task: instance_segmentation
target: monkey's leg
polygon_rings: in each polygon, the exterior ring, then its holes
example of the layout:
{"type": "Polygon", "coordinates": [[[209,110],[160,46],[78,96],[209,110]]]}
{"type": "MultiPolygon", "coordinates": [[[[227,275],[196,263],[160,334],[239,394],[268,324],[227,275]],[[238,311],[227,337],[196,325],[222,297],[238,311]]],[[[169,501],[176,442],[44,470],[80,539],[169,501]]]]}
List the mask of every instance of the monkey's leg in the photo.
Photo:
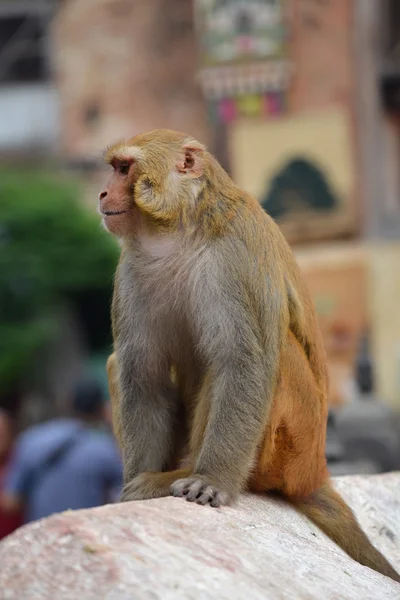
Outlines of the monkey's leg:
{"type": "Polygon", "coordinates": [[[120,394],[118,385],[117,362],[115,352],[108,357],[106,368],[107,369],[109,393],[111,402],[112,414],[112,422],[113,430],[119,445],[121,447],[122,434],[121,433],[120,404],[120,394]]]}
{"type": "Polygon", "coordinates": [[[251,491],[277,490],[288,496],[306,496],[321,486],[327,476],[325,449],[327,410],[326,392],[318,385],[303,347],[290,331],[280,359],[280,377],[276,388],[268,427],[265,431],[263,440],[260,445],[258,457],[249,484],[251,491]]]}
{"type": "Polygon", "coordinates": [[[355,560],[399,582],[400,577],[386,559],[371,543],[360,527],[352,511],[337,492],[333,489],[328,477],[325,454],[326,410],[326,398],[325,391],[320,389],[303,349],[291,333],[281,359],[281,375],[274,402],[274,416],[272,420],[277,425],[273,446],[268,441],[268,436],[260,454],[259,461],[249,486],[255,491],[271,489],[279,490],[294,506],[312,521],[355,560]]]}
{"type": "MultiPolygon", "coordinates": [[[[112,414],[112,423],[114,434],[121,449],[122,445],[120,394],[118,379],[118,366],[115,352],[108,357],[106,368],[107,369],[109,393],[111,402],[112,414]]],[[[176,468],[181,459],[183,459],[183,451],[186,441],[185,433],[187,428],[184,411],[183,405],[177,415],[177,433],[174,437],[174,453],[168,466],[171,470],[176,468]]],[[[175,370],[171,369],[171,381],[176,384],[176,379],[175,370]]]]}
{"type": "Polygon", "coordinates": [[[138,498],[133,492],[135,486],[131,486],[132,480],[140,474],[149,471],[155,472],[162,471],[172,461],[175,450],[174,440],[179,410],[179,393],[173,385],[169,375],[169,365],[154,340],[149,338],[148,332],[143,333],[139,324],[136,333],[135,346],[122,345],[120,353],[118,344],[116,350],[118,369],[118,384],[120,403],[119,419],[124,475],[124,487],[121,498],[122,501],[138,498]],[[139,347],[142,343],[146,347],[139,347]]]}
{"type": "MultiPolygon", "coordinates": [[[[170,494],[170,485],[177,479],[189,475],[191,471],[189,468],[183,468],[178,470],[166,472],[142,473],[133,479],[125,486],[124,493],[124,499],[128,500],[141,500],[166,496],[170,494]]],[[[107,367],[109,390],[112,408],[112,416],[114,432],[120,445],[122,440],[120,406],[120,396],[118,382],[117,362],[115,352],[109,358],[107,362],[107,367]]],[[[184,432],[185,426],[184,419],[184,415],[181,414],[177,423],[177,428],[180,430],[175,440],[173,456],[171,460],[171,466],[176,464],[182,456],[182,451],[184,444],[184,432]]]]}
{"type": "Polygon", "coordinates": [[[185,407],[181,405],[174,428],[173,448],[171,460],[166,466],[169,471],[161,472],[145,472],[133,478],[124,488],[125,499],[134,500],[142,500],[167,496],[170,495],[170,487],[173,482],[180,478],[189,476],[192,472],[191,462],[187,447],[187,428],[185,407]],[[180,466],[179,470],[177,467],[178,463],[180,466]]]}
{"type": "MultiPolygon", "coordinates": [[[[193,471],[191,453],[188,447],[188,425],[187,412],[193,401],[196,395],[195,391],[198,385],[198,379],[195,366],[186,364],[184,368],[174,367],[171,371],[171,380],[178,386],[181,402],[176,426],[174,429],[174,446],[173,459],[167,466],[169,470],[165,472],[146,472],[139,475],[130,482],[127,487],[127,493],[129,491],[129,499],[134,500],[140,500],[161,497],[170,495],[170,486],[177,480],[190,476],[193,471]],[[179,469],[176,468],[177,464],[181,465],[179,469]]],[[[201,430],[201,425],[200,423],[199,435],[201,430]]]]}
{"type": "Polygon", "coordinates": [[[142,500],[168,496],[170,495],[170,486],[178,479],[189,476],[192,472],[190,468],[184,468],[165,472],[144,472],[132,479],[124,488],[124,500],[142,500]]]}
{"type": "MultiPolygon", "coordinates": [[[[142,500],[169,495],[170,485],[179,478],[186,477],[193,471],[191,458],[188,449],[188,433],[187,412],[193,396],[196,383],[196,377],[191,371],[185,376],[176,368],[172,369],[166,368],[162,386],[155,376],[148,376],[147,383],[151,382],[147,398],[142,409],[142,413],[147,415],[146,420],[151,423],[155,418],[155,425],[159,427],[158,434],[149,435],[146,441],[150,452],[154,452],[153,444],[165,443],[164,449],[155,454],[158,465],[148,467],[132,478],[126,477],[122,500],[142,500]]],[[[136,394],[134,405],[137,405],[138,398],[136,394]]],[[[146,383],[142,379],[141,387],[146,383]]],[[[143,426],[148,428],[148,423],[143,426]]]]}

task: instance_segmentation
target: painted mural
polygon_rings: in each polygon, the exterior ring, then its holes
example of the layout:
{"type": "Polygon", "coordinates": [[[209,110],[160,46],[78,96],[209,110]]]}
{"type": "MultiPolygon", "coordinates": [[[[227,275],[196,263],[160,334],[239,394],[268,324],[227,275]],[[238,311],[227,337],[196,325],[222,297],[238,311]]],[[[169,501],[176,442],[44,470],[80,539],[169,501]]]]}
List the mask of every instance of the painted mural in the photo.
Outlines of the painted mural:
{"type": "Polygon", "coordinates": [[[239,119],[229,128],[232,175],[239,186],[256,196],[264,208],[278,222],[289,241],[294,242],[345,236],[353,232],[355,227],[355,189],[353,155],[347,113],[339,106],[289,116],[275,121],[255,121],[239,119]]]}

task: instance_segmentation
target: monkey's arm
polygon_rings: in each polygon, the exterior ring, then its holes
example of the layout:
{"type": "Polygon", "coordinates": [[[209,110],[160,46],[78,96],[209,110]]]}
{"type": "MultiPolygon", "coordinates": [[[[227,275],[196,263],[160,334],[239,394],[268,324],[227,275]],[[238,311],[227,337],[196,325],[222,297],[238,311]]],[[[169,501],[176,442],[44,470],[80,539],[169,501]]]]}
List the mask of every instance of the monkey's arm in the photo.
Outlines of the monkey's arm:
{"type": "Polygon", "coordinates": [[[250,286],[255,285],[254,289],[246,289],[240,273],[234,274],[226,271],[224,265],[214,265],[203,279],[208,282],[197,295],[197,304],[194,313],[200,341],[199,349],[208,365],[208,370],[196,409],[192,435],[192,452],[195,458],[194,476],[175,482],[171,488],[171,494],[214,505],[223,504],[236,497],[245,484],[255,458],[257,447],[266,425],[276,380],[282,337],[284,311],[282,305],[284,301],[273,278],[261,277],[257,282],[251,283],[251,277],[247,278],[250,286]]]}

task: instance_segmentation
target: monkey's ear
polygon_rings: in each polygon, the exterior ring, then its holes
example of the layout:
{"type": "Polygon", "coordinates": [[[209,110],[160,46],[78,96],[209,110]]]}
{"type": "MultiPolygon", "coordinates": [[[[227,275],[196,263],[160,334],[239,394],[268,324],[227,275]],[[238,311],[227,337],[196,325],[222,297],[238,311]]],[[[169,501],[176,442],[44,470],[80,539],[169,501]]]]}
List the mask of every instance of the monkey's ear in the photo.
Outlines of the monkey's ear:
{"type": "Polygon", "coordinates": [[[178,173],[187,174],[195,177],[199,177],[203,174],[204,168],[204,161],[203,154],[206,148],[197,142],[184,144],[182,147],[182,158],[178,162],[176,166],[178,173]]]}

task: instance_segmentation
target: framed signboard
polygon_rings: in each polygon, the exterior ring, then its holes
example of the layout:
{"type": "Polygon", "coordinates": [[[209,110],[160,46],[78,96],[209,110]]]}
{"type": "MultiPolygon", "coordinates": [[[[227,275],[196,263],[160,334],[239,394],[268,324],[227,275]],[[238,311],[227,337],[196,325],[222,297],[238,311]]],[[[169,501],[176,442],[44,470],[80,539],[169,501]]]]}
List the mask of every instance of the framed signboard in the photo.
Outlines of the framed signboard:
{"type": "Polygon", "coordinates": [[[265,209],[278,223],[290,243],[346,236],[355,232],[356,223],[355,188],[355,168],[347,112],[338,106],[305,112],[275,120],[237,120],[229,129],[230,164],[233,178],[238,185],[258,198],[265,209]]]}
{"type": "Polygon", "coordinates": [[[242,116],[255,117],[265,117],[282,113],[285,109],[285,95],[290,75],[290,63],[287,57],[287,30],[285,16],[286,4],[284,0],[196,0],[195,21],[200,50],[200,67],[199,76],[204,95],[209,103],[211,121],[231,122],[242,116]]]}
{"type": "Polygon", "coordinates": [[[196,0],[196,19],[198,35],[200,40],[200,58],[202,66],[216,66],[224,64],[240,64],[280,57],[284,56],[286,52],[286,33],[284,25],[284,2],[280,0],[196,0]]]}

